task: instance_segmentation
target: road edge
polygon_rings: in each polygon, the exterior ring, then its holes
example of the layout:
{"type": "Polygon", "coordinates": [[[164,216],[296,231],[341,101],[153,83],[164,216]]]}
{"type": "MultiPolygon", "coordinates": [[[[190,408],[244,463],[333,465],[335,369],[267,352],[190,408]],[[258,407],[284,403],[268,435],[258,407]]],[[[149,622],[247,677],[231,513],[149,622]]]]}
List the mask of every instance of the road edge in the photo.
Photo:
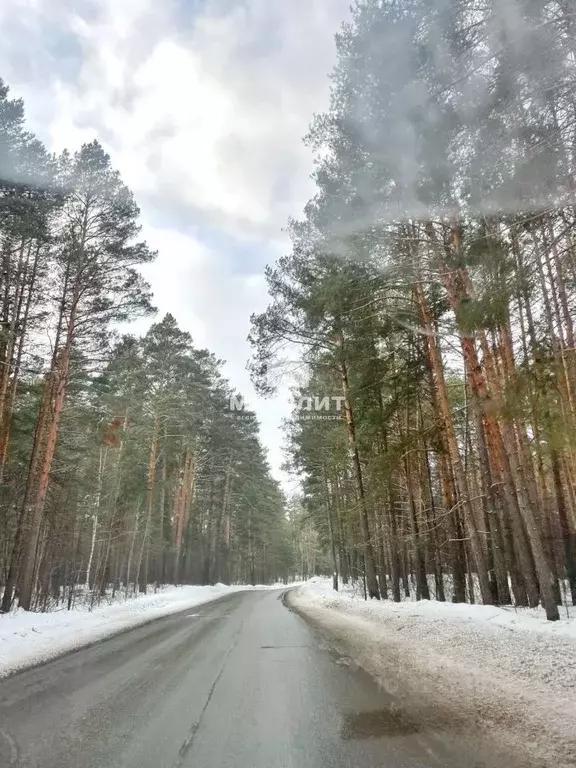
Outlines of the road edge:
{"type": "Polygon", "coordinates": [[[199,602],[192,603],[185,608],[144,619],[128,626],[118,627],[95,639],[81,640],[76,646],[59,650],[50,655],[43,658],[33,658],[10,670],[4,671],[0,670],[0,683],[30,670],[41,667],[86,649],[141,628],[169,618],[176,617],[193,609],[237,595],[258,590],[238,590],[210,597],[199,602]]]}
{"type": "Polygon", "coordinates": [[[530,691],[508,690],[497,681],[491,681],[474,676],[461,666],[441,657],[431,657],[427,665],[422,664],[421,656],[412,656],[410,646],[387,630],[385,626],[339,611],[337,607],[325,607],[302,595],[296,587],[283,593],[283,604],[326,638],[337,653],[368,674],[387,694],[399,696],[416,710],[435,707],[452,713],[457,720],[466,719],[480,735],[488,732],[499,749],[512,749],[522,768],[575,768],[576,736],[570,715],[563,711],[561,702],[550,719],[544,719],[535,704],[537,697],[530,698],[530,691]]]}

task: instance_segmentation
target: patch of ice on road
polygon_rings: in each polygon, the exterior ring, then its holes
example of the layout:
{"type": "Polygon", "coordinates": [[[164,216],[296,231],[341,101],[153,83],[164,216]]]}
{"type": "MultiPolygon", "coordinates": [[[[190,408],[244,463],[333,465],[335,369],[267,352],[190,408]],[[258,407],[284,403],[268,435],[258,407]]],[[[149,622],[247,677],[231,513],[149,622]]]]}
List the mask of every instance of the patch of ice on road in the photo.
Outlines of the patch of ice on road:
{"type": "Polygon", "coordinates": [[[153,594],[142,595],[131,599],[120,599],[107,605],[89,609],[89,604],[77,604],[73,610],[57,610],[47,613],[38,613],[16,610],[0,616],[0,677],[45,661],[144,623],[194,607],[234,592],[249,590],[279,589],[279,586],[229,586],[218,584],[214,586],[185,586],[168,588],[153,594]]]}

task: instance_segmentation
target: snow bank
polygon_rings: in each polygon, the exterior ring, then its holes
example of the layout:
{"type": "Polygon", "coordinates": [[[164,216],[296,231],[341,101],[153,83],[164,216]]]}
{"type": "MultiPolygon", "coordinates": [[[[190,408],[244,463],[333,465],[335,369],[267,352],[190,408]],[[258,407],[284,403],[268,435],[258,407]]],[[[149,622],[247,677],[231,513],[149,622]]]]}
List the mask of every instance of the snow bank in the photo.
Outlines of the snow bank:
{"type": "Polygon", "coordinates": [[[557,622],[551,622],[546,619],[544,609],[540,607],[533,609],[510,606],[502,607],[488,606],[477,604],[441,602],[433,600],[406,600],[400,603],[395,603],[388,601],[365,601],[361,584],[340,585],[340,592],[333,591],[331,579],[316,577],[302,585],[301,594],[321,605],[328,607],[337,607],[341,610],[350,610],[377,621],[392,617],[403,617],[420,618],[424,620],[454,622],[460,625],[478,623],[484,626],[491,632],[494,627],[503,627],[512,632],[526,632],[570,638],[576,641],[576,607],[561,607],[565,617],[557,622]]]}
{"type": "Polygon", "coordinates": [[[159,592],[126,599],[120,599],[104,607],[97,607],[90,611],[88,605],[78,605],[73,611],[62,610],[45,613],[35,613],[17,610],[0,617],[0,678],[23,668],[37,664],[155,619],[185,610],[237,591],[267,589],[276,587],[229,586],[218,584],[214,586],[192,586],[172,587],[159,592]]]}
{"type": "Polygon", "coordinates": [[[519,750],[525,748],[541,765],[572,766],[576,745],[576,616],[548,623],[542,610],[445,603],[430,601],[396,603],[364,600],[359,586],[346,587],[339,593],[332,591],[330,579],[314,578],[288,595],[291,605],[329,633],[340,651],[375,677],[387,692],[418,707],[424,704],[430,709],[451,710],[446,717],[474,722],[503,743],[513,742],[519,750]]]}
{"type": "Polygon", "coordinates": [[[298,589],[298,605],[319,608],[333,609],[352,618],[361,618],[372,623],[378,629],[402,634],[403,640],[424,646],[425,653],[433,652],[459,662],[484,669],[492,667],[499,678],[506,676],[544,684],[560,692],[573,691],[576,696],[576,609],[572,609],[574,616],[555,622],[547,621],[543,609],[536,609],[448,603],[426,601],[394,603],[387,601],[365,601],[358,585],[345,586],[339,593],[332,589],[331,580],[314,578],[298,589]]]}

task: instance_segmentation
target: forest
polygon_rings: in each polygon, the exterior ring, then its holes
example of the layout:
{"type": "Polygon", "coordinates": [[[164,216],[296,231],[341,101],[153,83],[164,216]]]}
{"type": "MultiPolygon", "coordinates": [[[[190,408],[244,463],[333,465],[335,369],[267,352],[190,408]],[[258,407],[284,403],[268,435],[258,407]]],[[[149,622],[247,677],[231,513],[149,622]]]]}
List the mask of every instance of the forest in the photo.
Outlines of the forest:
{"type": "Polygon", "coordinates": [[[314,117],[306,141],[314,153],[316,190],[301,218],[290,221],[291,250],[266,272],[271,300],[267,311],[252,318],[252,377],[262,393],[273,393],[298,361],[299,381],[293,386],[294,411],[286,430],[289,466],[302,476],[305,519],[330,559],[335,585],[362,577],[368,598],[400,601],[403,597],[544,607],[548,620],[558,620],[562,606],[576,605],[576,211],[574,198],[576,161],[576,5],[570,0],[501,2],[401,0],[359,0],[337,37],[337,62],[331,77],[330,107],[314,117]],[[345,399],[337,419],[300,405],[340,396],[345,399]]]}
{"type": "Polygon", "coordinates": [[[118,332],[128,320],[153,316],[152,293],[138,269],[155,257],[139,236],[139,209],[97,141],[54,157],[24,126],[24,105],[0,84],[0,563],[1,611],[72,606],[80,594],[95,602],[112,593],[133,593],[170,583],[264,583],[331,573],[335,586],[359,580],[368,599],[431,599],[543,608],[552,622],[576,602],[576,6],[572,0],[472,1],[358,0],[336,37],[337,62],[330,78],[330,107],[313,117],[305,142],[313,154],[315,191],[300,217],[289,220],[287,254],[266,269],[270,306],[251,320],[251,376],[259,393],[271,396],[290,380],[294,407],[286,426],[286,468],[301,483],[301,493],[287,501],[270,472],[254,412],[232,413],[229,398],[237,396],[213,353],[197,348],[171,315],[155,318],[142,338],[118,332]]]}
{"type": "Polygon", "coordinates": [[[153,322],[141,339],[118,330],[138,317],[153,317],[152,295],[138,268],[156,256],[139,237],[139,208],[98,141],[54,157],[25,126],[23,101],[11,98],[7,85],[0,81],[0,553],[1,612],[15,606],[32,611],[74,606],[79,597],[92,604],[120,593],[129,595],[167,584],[268,583],[293,577],[294,549],[283,495],[268,466],[254,412],[233,413],[228,404],[236,394],[221,373],[222,362],[205,349],[198,349],[170,314],[153,322]]]}

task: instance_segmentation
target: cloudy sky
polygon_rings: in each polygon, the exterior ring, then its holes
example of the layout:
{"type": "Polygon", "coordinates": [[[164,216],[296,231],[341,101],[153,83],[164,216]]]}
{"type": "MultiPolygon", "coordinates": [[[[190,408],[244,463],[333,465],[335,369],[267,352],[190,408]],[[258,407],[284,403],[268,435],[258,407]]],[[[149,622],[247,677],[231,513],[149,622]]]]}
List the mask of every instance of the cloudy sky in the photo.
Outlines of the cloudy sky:
{"type": "Polygon", "coordinates": [[[97,136],[141,204],[145,239],[160,253],[157,262],[146,270],[160,314],[170,310],[199,346],[206,346],[226,361],[225,373],[260,415],[263,436],[276,477],[282,462],[280,420],[289,411],[285,400],[261,401],[255,397],[245,367],[250,351],[246,342],[250,312],[262,310],[268,304],[262,268],[288,249],[282,230],[289,215],[298,215],[313,190],[309,177],[312,167],[311,156],[301,141],[312,115],[327,106],[330,71],[335,60],[334,34],[347,16],[350,0],[0,0],[0,75],[26,103],[29,125],[52,150],[73,149],[97,136]]]}

